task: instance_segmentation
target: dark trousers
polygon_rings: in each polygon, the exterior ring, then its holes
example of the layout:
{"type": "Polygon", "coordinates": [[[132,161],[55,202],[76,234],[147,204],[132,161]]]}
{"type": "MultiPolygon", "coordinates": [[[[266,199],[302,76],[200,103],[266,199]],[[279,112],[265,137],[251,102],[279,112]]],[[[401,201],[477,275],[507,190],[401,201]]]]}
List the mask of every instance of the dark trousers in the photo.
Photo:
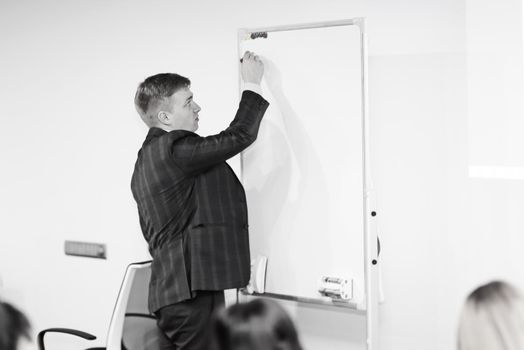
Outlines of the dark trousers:
{"type": "Polygon", "coordinates": [[[161,348],[163,350],[208,350],[210,343],[210,323],[213,313],[218,309],[224,306],[225,303],[223,291],[197,291],[195,298],[187,300],[174,304],[166,306],[155,312],[158,326],[163,332],[167,338],[161,348]]]}

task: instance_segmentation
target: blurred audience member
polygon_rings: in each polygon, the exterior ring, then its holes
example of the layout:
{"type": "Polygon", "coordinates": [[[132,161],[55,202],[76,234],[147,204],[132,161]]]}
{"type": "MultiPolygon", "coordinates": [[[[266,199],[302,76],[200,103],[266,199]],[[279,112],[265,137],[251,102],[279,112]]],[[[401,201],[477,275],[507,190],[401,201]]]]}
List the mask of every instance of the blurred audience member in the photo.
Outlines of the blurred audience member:
{"type": "Polygon", "coordinates": [[[273,301],[264,299],[256,299],[246,303],[236,304],[222,310],[216,315],[213,327],[214,343],[217,350],[302,350],[294,324],[286,312],[280,305],[273,301]]]}
{"type": "Polygon", "coordinates": [[[0,301],[0,350],[21,350],[27,347],[31,339],[30,330],[30,324],[25,315],[16,308],[8,303],[0,301]]]}
{"type": "Polygon", "coordinates": [[[457,341],[458,350],[524,350],[524,300],[522,294],[514,287],[507,283],[499,281],[495,281],[478,287],[468,297],[463,308],[459,323],[457,341]]]}

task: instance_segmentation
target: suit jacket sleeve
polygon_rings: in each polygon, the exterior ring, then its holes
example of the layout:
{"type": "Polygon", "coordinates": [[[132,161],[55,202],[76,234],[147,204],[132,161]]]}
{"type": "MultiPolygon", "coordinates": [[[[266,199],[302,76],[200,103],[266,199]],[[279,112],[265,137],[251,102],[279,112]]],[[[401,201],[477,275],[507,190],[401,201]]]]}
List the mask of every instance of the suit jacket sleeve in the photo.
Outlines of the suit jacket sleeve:
{"type": "Polygon", "coordinates": [[[170,146],[171,154],[177,165],[184,171],[190,173],[195,173],[203,171],[236,155],[253,143],[256,139],[258,132],[260,123],[269,103],[259,95],[251,91],[244,91],[235,117],[228,128],[218,134],[206,137],[201,137],[193,133],[189,132],[182,138],[175,130],[170,146]]]}

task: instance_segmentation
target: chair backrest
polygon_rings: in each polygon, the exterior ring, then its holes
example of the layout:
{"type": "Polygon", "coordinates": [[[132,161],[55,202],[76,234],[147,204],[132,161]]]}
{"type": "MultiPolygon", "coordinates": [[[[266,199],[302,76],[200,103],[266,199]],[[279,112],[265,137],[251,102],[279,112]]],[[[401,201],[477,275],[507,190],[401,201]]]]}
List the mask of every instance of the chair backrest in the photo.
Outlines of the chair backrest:
{"type": "Polygon", "coordinates": [[[132,350],[137,349],[146,350],[159,348],[159,337],[162,337],[157,327],[155,318],[149,313],[147,304],[148,296],[148,290],[151,273],[151,261],[130,264],[127,268],[119,293],[115,306],[109,328],[106,346],[107,350],[132,350]]]}

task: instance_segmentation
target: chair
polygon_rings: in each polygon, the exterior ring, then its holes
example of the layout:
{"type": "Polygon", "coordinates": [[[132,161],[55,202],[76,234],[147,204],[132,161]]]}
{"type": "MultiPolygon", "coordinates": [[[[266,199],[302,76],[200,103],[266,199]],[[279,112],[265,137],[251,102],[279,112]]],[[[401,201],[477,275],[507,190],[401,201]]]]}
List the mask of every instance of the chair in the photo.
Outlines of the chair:
{"type": "MultiPolygon", "coordinates": [[[[147,305],[149,280],[151,275],[151,261],[130,264],[127,268],[116,302],[110,323],[106,343],[106,347],[90,348],[85,350],[158,350],[163,342],[165,342],[165,337],[157,327],[155,317],[149,313],[147,305]]],[[[45,350],[44,341],[44,336],[48,333],[62,333],[74,335],[89,340],[95,340],[96,336],[78,330],[65,328],[49,328],[38,333],[37,340],[39,350],[45,350]]]]}

